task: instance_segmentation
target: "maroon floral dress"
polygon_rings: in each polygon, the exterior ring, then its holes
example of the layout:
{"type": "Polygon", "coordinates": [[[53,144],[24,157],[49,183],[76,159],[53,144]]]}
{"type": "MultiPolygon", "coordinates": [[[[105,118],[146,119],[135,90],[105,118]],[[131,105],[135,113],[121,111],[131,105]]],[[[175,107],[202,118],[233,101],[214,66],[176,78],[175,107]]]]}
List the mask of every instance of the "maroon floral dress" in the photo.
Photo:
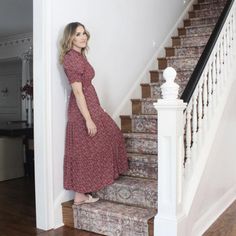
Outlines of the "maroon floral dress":
{"type": "Polygon", "coordinates": [[[128,164],[123,135],[115,123],[100,105],[95,89],[91,82],[94,76],[94,71],[92,67],[84,56],[75,50],[71,49],[64,57],[64,69],[70,84],[71,83],[76,82],[81,82],[87,105],[89,111],[93,121],[96,125],[97,129],[97,133],[93,138],[88,135],[85,121],[76,103],[75,97],[72,91],[71,92],[68,108],[68,119],[66,131],[65,156],[64,159],[64,188],[66,189],[84,193],[96,191],[114,182],[117,177],[128,169],[128,164]]]}

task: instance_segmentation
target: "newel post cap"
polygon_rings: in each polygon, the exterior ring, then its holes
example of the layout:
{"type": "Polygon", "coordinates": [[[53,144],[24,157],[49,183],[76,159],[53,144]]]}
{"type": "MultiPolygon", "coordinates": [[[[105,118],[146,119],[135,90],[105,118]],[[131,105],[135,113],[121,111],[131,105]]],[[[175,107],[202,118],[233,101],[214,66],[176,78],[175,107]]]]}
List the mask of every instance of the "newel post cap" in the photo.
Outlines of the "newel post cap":
{"type": "Polygon", "coordinates": [[[168,67],[164,70],[163,75],[166,82],[161,86],[162,95],[163,99],[176,99],[178,98],[179,86],[179,85],[174,82],[175,79],[177,74],[175,69],[171,67],[168,67]]]}

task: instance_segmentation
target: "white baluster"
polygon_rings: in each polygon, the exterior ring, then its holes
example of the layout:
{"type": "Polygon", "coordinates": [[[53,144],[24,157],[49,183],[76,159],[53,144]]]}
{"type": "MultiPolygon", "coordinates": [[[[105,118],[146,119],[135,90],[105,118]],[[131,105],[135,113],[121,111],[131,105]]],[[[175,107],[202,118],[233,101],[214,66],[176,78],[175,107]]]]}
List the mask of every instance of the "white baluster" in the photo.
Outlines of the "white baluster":
{"type": "Polygon", "coordinates": [[[234,8],[234,10],[232,14],[233,16],[233,36],[235,40],[236,28],[236,13],[235,12],[236,8],[234,8]]]}
{"type": "Polygon", "coordinates": [[[197,131],[198,126],[197,115],[197,105],[198,95],[197,97],[198,93],[198,87],[196,87],[195,90],[192,100],[193,102],[193,107],[192,122],[193,132],[192,130],[193,134],[193,143],[196,142],[196,135],[195,135],[197,131]]]}
{"type": "Polygon", "coordinates": [[[211,59],[209,59],[210,61],[207,68],[208,68],[208,118],[209,122],[211,120],[212,112],[212,68],[211,59]]]}
{"type": "Polygon", "coordinates": [[[197,137],[198,120],[197,117],[197,100],[198,90],[198,86],[197,88],[196,86],[195,91],[192,97],[193,110],[192,115],[192,146],[191,150],[192,154],[192,159],[194,163],[196,160],[197,152],[196,154],[197,137]]]}
{"type": "Polygon", "coordinates": [[[204,125],[204,132],[206,129],[207,122],[208,120],[208,116],[207,112],[208,108],[208,93],[207,78],[205,70],[203,73],[203,84],[204,82],[203,87],[203,109],[204,125]]]}
{"type": "Polygon", "coordinates": [[[233,55],[231,51],[233,50],[233,20],[232,16],[233,16],[231,13],[229,22],[230,34],[229,41],[230,45],[229,52],[230,52],[229,57],[230,65],[230,69],[232,68],[233,64],[233,55]]]}
{"type": "Polygon", "coordinates": [[[233,15],[233,47],[232,51],[233,57],[233,61],[235,61],[236,59],[236,51],[235,53],[236,47],[236,12],[235,14],[236,8],[234,8],[233,15]]]}
{"type": "MultiPolygon", "coordinates": [[[[234,26],[235,28],[234,23],[234,16],[233,12],[231,16],[232,28],[231,26],[232,30],[231,34],[232,32],[232,41],[234,41],[234,26]]],[[[233,43],[232,46],[234,46],[233,43]]]]}
{"type": "Polygon", "coordinates": [[[213,113],[214,111],[214,110],[217,104],[217,100],[216,87],[216,65],[215,67],[216,61],[216,57],[215,53],[213,54],[212,55],[213,59],[212,57],[212,91],[213,107],[213,113]]]}
{"type": "Polygon", "coordinates": [[[223,53],[223,59],[224,63],[223,70],[224,74],[223,72],[223,78],[224,86],[225,88],[227,73],[227,67],[226,69],[227,65],[226,66],[227,62],[227,54],[226,39],[226,32],[224,32],[223,41],[222,40],[223,46],[223,50],[224,48],[223,53]]]}
{"type": "Polygon", "coordinates": [[[186,145],[185,150],[186,158],[185,156],[186,161],[185,166],[185,175],[188,176],[190,175],[191,171],[191,153],[192,135],[191,121],[192,115],[191,117],[192,109],[192,102],[190,101],[186,110],[186,119],[185,136],[186,141],[185,139],[186,145]]]}
{"type": "Polygon", "coordinates": [[[229,26],[229,22],[227,22],[226,29],[227,29],[226,32],[226,40],[227,38],[226,43],[226,54],[227,56],[226,61],[227,65],[226,63],[227,69],[227,75],[226,79],[227,79],[230,71],[230,33],[229,26]]]}
{"type": "Polygon", "coordinates": [[[232,50],[233,48],[233,14],[231,14],[230,19],[230,43],[232,50]]]}
{"type": "Polygon", "coordinates": [[[218,42],[217,47],[216,62],[216,87],[217,99],[217,103],[219,102],[220,98],[220,88],[221,82],[220,77],[221,79],[220,70],[220,45],[218,42]]]}
{"type": "Polygon", "coordinates": [[[224,92],[223,91],[224,85],[224,50],[223,41],[223,37],[222,35],[220,42],[220,93],[224,92]]]}
{"type": "Polygon", "coordinates": [[[203,85],[203,81],[202,79],[199,83],[198,88],[198,139],[197,144],[201,146],[202,140],[202,126],[203,110],[203,93],[202,89],[203,85]]]}
{"type": "Polygon", "coordinates": [[[233,15],[234,19],[234,38],[236,42],[236,37],[235,39],[236,33],[236,7],[234,7],[233,15]]]}
{"type": "Polygon", "coordinates": [[[232,14],[233,20],[233,28],[232,26],[233,30],[233,44],[232,53],[233,61],[235,61],[236,59],[236,51],[235,53],[236,47],[236,12],[235,14],[236,9],[234,7],[234,10],[232,14]]]}

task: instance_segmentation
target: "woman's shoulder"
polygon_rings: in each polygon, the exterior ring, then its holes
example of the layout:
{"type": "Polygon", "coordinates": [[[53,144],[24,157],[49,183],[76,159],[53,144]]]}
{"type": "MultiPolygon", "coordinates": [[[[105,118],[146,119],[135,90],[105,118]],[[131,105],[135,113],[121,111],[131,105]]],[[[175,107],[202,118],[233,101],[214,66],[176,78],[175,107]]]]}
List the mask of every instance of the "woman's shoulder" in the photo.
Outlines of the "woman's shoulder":
{"type": "Polygon", "coordinates": [[[76,60],[81,59],[81,57],[79,53],[72,49],[71,49],[65,54],[64,59],[64,61],[72,60],[73,59],[78,59],[76,60]]]}
{"type": "Polygon", "coordinates": [[[83,62],[83,59],[81,54],[72,49],[70,50],[65,54],[63,64],[65,68],[72,66],[82,66],[83,62]]]}

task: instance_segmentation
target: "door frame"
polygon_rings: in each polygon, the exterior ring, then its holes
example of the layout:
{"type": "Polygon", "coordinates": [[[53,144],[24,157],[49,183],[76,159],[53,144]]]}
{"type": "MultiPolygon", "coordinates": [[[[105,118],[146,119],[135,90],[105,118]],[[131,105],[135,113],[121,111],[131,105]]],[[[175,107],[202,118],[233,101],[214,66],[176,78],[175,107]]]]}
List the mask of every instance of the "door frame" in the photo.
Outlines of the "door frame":
{"type": "Polygon", "coordinates": [[[52,87],[51,82],[51,49],[52,17],[52,1],[44,0],[33,0],[33,52],[34,100],[34,134],[35,156],[35,188],[36,210],[36,227],[44,230],[48,230],[54,228],[54,209],[53,186],[53,173],[52,128],[52,102],[51,91],[52,87]]]}

